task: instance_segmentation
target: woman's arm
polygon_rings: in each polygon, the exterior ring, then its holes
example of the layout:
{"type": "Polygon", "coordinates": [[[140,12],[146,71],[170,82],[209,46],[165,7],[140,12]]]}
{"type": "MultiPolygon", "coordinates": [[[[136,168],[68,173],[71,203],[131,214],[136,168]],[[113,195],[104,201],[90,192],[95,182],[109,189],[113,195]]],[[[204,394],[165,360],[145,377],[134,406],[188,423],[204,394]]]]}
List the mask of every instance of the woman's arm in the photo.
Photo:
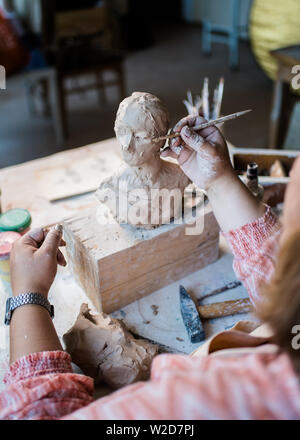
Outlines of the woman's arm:
{"type": "MultiPolygon", "coordinates": [[[[13,295],[16,296],[27,293],[38,293],[47,298],[48,293],[56,275],[58,263],[64,266],[66,265],[63,255],[59,250],[59,246],[63,244],[62,237],[62,227],[57,227],[47,234],[41,229],[33,230],[16,242],[13,248],[11,259],[11,274],[13,295]]],[[[10,331],[10,360],[12,364],[18,359],[29,354],[47,351],[60,351],[62,348],[50,316],[47,310],[40,306],[32,305],[28,305],[18,308],[13,312],[10,331]]]]}
{"type": "Polygon", "coordinates": [[[264,215],[266,208],[248,189],[235,173],[231,172],[227,172],[211,184],[207,192],[209,200],[212,206],[216,218],[223,232],[225,233],[238,228],[242,226],[253,222],[264,215]]]}
{"type": "Polygon", "coordinates": [[[166,151],[162,156],[170,156],[177,159],[183,170],[194,183],[206,190],[216,218],[235,257],[233,265],[236,275],[244,284],[253,303],[257,306],[261,300],[259,290],[260,284],[270,279],[274,271],[276,254],[281,226],[277,218],[270,209],[258,201],[238,177],[231,164],[225,139],[216,127],[210,127],[197,133],[190,128],[203,122],[203,118],[188,117],[179,122],[174,130],[181,133],[181,137],[172,144],[171,148],[166,151]],[[176,153],[176,149],[179,145],[183,149],[178,156],[176,153]]]}
{"type": "MultiPolygon", "coordinates": [[[[57,419],[85,406],[93,401],[93,380],[87,377],[74,374],[71,365],[71,357],[62,351],[61,345],[48,311],[39,306],[27,305],[15,310],[12,317],[10,332],[11,366],[5,378],[6,388],[0,395],[0,419],[12,419],[16,420],[25,419],[57,419]]],[[[40,293],[46,297],[56,274],[58,264],[65,266],[66,262],[58,247],[64,244],[62,237],[62,228],[59,227],[47,233],[40,229],[32,231],[17,242],[14,246],[11,258],[11,269],[12,287],[14,296],[25,293],[40,293]]]]}

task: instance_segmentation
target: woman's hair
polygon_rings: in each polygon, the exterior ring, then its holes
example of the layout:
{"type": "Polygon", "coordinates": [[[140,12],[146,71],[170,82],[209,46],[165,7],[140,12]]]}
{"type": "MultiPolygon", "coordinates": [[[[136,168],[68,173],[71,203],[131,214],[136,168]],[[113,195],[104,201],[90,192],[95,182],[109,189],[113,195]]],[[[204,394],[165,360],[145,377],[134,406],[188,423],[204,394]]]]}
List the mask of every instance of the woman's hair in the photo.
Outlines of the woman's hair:
{"type": "Polygon", "coordinates": [[[278,258],[274,275],[270,283],[263,288],[263,292],[264,301],[258,313],[259,317],[265,322],[269,323],[273,330],[275,337],[275,341],[279,346],[281,350],[287,353],[291,359],[296,370],[300,373],[300,348],[297,349],[292,342],[296,335],[296,332],[292,333],[295,326],[300,326],[300,257],[299,253],[300,247],[300,229],[290,235],[281,247],[278,258]]]}

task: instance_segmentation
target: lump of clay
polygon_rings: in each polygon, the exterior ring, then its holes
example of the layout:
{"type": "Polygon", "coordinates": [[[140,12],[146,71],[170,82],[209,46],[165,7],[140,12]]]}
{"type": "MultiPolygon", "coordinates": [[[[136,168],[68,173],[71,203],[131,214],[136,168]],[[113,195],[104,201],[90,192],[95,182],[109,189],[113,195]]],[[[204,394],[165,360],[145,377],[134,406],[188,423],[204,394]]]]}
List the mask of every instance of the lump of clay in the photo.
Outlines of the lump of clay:
{"type": "Polygon", "coordinates": [[[169,223],[175,218],[181,217],[184,192],[190,181],[177,164],[161,159],[160,154],[161,150],[165,144],[164,140],[159,140],[159,136],[164,136],[168,133],[169,125],[168,111],[158,98],[148,93],[135,92],[120,104],[115,125],[115,132],[122,150],[124,164],[116,174],[102,182],[96,194],[99,200],[107,206],[115,219],[120,223],[130,224],[136,227],[150,229],[169,223]]]}
{"type": "Polygon", "coordinates": [[[141,380],[148,380],[152,361],[157,352],[157,347],[144,340],[136,340],[127,330],[122,322],[103,314],[92,315],[87,304],[82,304],[80,313],[74,326],[63,338],[66,345],[66,350],[71,356],[74,363],[79,366],[85,374],[95,379],[95,383],[104,382],[115,390],[141,380]]]}

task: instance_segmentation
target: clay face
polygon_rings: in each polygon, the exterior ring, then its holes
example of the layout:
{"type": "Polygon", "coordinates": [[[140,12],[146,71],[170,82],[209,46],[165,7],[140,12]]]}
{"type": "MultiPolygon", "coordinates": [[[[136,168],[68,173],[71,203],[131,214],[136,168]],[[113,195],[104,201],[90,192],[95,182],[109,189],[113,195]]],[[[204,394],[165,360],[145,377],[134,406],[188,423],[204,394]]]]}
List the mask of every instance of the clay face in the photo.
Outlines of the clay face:
{"type": "Polygon", "coordinates": [[[158,98],[152,95],[144,93],[135,93],[130,97],[125,99],[120,105],[116,121],[115,128],[116,135],[122,148],[123,158],[126,163],[131,166],[139,166],[159,157],[160,150],[165,142],[157,142],[153,139],[167,133],[169,126],[168,112],[158,98]]]}

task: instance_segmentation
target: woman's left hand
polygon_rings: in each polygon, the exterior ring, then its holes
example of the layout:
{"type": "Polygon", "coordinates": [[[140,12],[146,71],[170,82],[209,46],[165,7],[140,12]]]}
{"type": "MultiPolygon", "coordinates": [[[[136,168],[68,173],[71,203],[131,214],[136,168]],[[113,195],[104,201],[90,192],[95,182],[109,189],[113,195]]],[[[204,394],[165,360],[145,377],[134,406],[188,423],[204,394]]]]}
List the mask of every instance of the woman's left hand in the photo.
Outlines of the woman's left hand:
{"type": "Polygon", "coordinates": [[[66,262],[62,253],[59,249],[60,246],[65,246],[65,242],[62,239],[62,226],[59,226],[49,231],[45,231],[41,229],[35,229],[31,231],[14,243],[11,258],[11,280],[13,295],[15,296],[26,293],[38,293],[47,297],[48,293],[57,273],[57,265],[66,266],[66,262]]]}

